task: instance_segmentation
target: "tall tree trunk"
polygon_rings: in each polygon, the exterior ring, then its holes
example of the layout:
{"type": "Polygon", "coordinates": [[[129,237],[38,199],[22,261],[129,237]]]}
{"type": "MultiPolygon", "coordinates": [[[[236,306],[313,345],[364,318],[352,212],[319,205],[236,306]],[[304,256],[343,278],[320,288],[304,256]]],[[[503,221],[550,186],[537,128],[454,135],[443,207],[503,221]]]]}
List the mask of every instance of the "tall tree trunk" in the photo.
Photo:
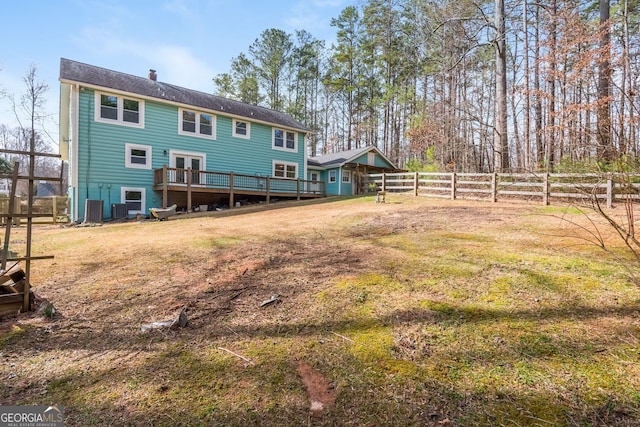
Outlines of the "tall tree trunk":
{"type": "Polygon", "coordinates": [[[628,0],[623,0],[623,33],[622,37],[623,49],[623,69],[620,86],[620,103],[618,125],[618,139],[620,147],[620,155],[628,154],[628,145],[626,139],[626,134],[625,130],[626,122],[626,99],[628,92],[627,83],[627,79],[630,72],[628,44],[629,40],[628,17],[628,0]]]}
{"type": "Polygon", "coordinates": [[[524,141],[523,151],[524,151],[523,164],[524,170],[531,170],[531,143],[530,126],[531,99],[529,91],[530,87],[529,76],[530,71],[529,60],[529,48],[528,25],[528,0],[523,0],[523,26],[524,48],[524,101],[524,133],[523,137],[524,141]]]}
{"type": "Polygon", "coordinates": [[[507,132],[507,87],[506,64],[506,44],[505,40],[506,36],[505,23],[505,7],[504,0],[495,0],[495,25],[497,32],[494,44],[496,56],[496,92],[495,107],[494,130],[494,168],[496,172],[503,172],[509,170],[509,156],[507,132]]]}
{"type": "Polygon", "coordinates": [[[549,48],[550,52],[550,63],[549,65],[550,71],[547,78],[548,84],[549,99],[548,112],[548,119],[547,124],[548,132],[546,144],[547,148],[547,171],[553,171],[555,164],[555,157],[556,149],[555,145],[556,131],[556,109],[556,86],[557,62],[557,0],[553,0],[551,8],[551,22],[549,34],[550,44],[549,48]]]}
{"type": "Polygon", "coordinates": [[[535,133],[537,158],[536,159],[538,168],[544,165],[545,155],[544,157],[545,150],[543,136],[543,121],[542,100],[540,94],[541,87],[540,64],[541,59],[540,44],[540,8],[536,6],[535,19],[535,40],[536,38],[534,65],[534,81],[535,103],[535,133]]]}
{"type": "Polygon", "coordinates": [[[597,138],[600,152],[598,157],[606,161],[610,161],[614,159],[615,155],[611,132],[611,117],[610,113],[611,109],[610,94],[611,88],[610,41],[609,19],[610,11],[610,0],[599,0],[600,24],[600,55],[598,69],[597,138]]]}

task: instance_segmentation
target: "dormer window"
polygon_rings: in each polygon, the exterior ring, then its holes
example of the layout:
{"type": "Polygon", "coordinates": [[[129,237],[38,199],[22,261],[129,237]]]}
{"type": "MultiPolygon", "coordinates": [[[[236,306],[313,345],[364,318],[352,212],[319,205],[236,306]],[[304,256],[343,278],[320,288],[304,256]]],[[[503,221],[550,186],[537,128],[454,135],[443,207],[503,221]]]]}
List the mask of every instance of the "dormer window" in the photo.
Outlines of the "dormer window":
{"type": "Polygon", "coordinates": [[[95,100],[96,104],[95,113],[95,120],[99,122],[116,124],[137,127],[144,127],[144,101],[131,98],[125,96],[96,92],[95,100]]]}
{"type": "Polygon", "coordinates": [[[206,113],[183,109],[180,109],[180,115],[179,134],[186,135],[197,136],[206,138],[215,139],[215,126],[216,120],[215,116],[206,113]]]}

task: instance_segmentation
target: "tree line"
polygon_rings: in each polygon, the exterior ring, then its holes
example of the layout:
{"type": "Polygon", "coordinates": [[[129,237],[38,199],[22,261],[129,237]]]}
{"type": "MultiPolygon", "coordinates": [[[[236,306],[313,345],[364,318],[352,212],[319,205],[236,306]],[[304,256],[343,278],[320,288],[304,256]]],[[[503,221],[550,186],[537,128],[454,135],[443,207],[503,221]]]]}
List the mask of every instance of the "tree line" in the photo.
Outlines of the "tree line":
{"type": "MultiPolygon", "coordinates": [[[[20,94],[11,94],[0,88],[0,100],[9,104],[18,125],[13,127],[0,123],[0,179],[4,181],[11,177],[16,163],[18,167],[18,175],[25,176],[32,175],[41,177],[64,178],[63,182],[56,185],[59,195],[66,194],[66,177],[64,173],[64,162],[51,157],[35,157],[34,165],[30,165],[30,157],[27,153],[54,153],[54,148],[49,141],[54,141],[46,132],[45,122],[48,118],[45,112],[46,94],[49,89],[48,85],[37,76],[37,66],[31,65],[27,73],[23,76],[24,92],[20,94]]],[[[18,180],[16,194],[27,194],[28,188],[26,180],[18,180]]]]}
{"type": "Polygon", "coordinates": [[[566,171],[634,165],[640,148],[637,139],[640,115],[638,111],[640,32],[640,3],[636,0],[540,0],[496,0],[492,1],[450,0],[372,0],[346,8],[330,22],[337,32],[331,47],[304,30],[290,34],[278,29],[265,29],[247,50],[231,60],[229,72],[215,76],[216,94],[287,112],[311,129],[310,156],[372,145],[378,147],[399,166],[411,170],[434,170],[464,172],[566,171]]]}

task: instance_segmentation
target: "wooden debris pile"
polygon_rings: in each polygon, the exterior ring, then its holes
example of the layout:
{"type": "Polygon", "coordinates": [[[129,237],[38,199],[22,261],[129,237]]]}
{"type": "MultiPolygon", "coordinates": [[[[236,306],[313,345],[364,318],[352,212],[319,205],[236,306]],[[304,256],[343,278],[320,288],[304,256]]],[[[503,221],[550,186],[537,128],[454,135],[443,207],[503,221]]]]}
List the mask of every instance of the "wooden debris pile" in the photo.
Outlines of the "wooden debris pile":
{"type": "MultiPolygon", "coordinates": [[[[19,312],[23,309],[25,298],[26,275],[21,266],[17,263],[4,271],[0,271],[0,316],[11,314],[15,314],[19,312]]],[[[32,291],[29,291],[29,306],[32,311],[34,302],[34,296],[32,291]]]]}

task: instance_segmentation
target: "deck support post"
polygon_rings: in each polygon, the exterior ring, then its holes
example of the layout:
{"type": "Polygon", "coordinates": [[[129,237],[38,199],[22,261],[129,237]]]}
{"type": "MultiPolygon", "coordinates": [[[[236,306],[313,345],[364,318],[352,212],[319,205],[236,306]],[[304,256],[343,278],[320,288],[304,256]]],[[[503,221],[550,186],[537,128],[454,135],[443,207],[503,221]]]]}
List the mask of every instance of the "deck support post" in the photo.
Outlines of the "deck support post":
{"type": "Polygon", "coordinates": [[[233,172],[229,172],[229,207],[231,210],[234,206],[234,176],[233,172]]]}
{"type": "Polygon", "coordinates": [[[163,165],[162,174],[162,183],[163,187],[162,192],[162,205],[163,209],[168,207],[168,184],[169,180],[168,176],[167,165],[163,165]]]}
{"type": "Polygon", "coordinates": [[[192,212],[192,188],[191,190],[192,183],[192,179],[191,168],[187,168],[187,211],[188,213],[192,212]]]}
{"type": "Polygon", "coordinates": [[[270,177],[267,176],[266,179],[266,202],[267,204],[270,203],[270,186],[271,182],[270,181],[270,177]]]}

